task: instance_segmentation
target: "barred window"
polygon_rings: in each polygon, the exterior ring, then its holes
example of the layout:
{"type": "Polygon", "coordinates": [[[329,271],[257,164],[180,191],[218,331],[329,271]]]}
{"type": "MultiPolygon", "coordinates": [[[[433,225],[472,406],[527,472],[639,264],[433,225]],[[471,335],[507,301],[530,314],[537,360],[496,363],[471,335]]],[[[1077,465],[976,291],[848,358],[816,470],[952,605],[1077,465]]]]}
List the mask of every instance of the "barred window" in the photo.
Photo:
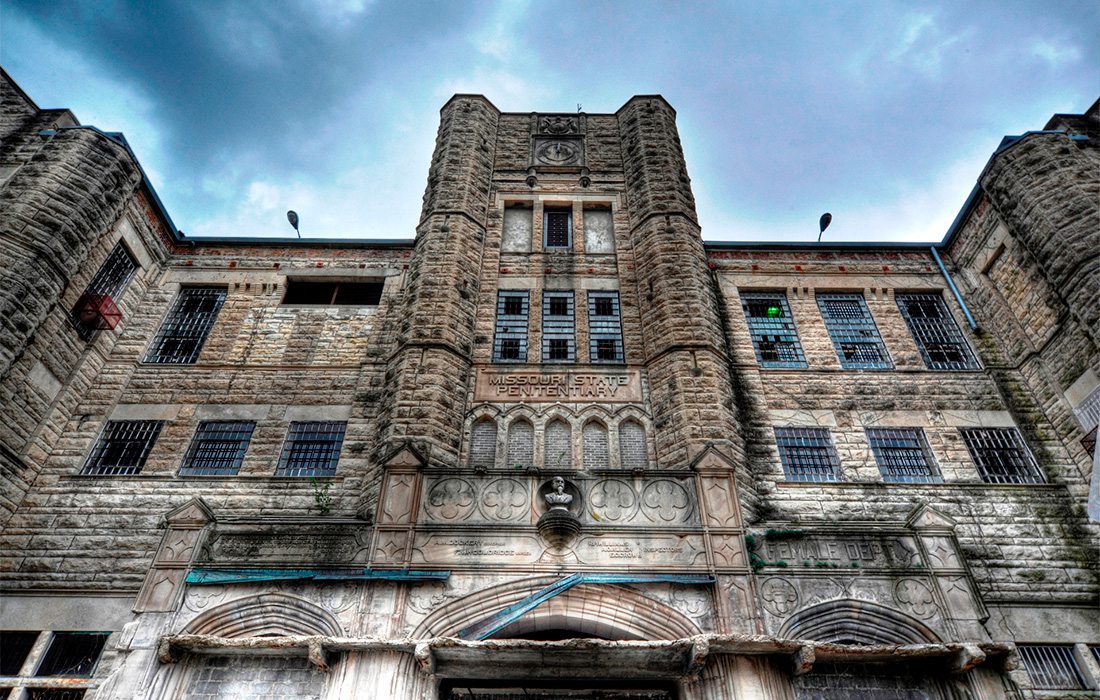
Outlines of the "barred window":
{"type": "Polygon", "coordinates": [[[765,292],[745,292],[741,294],[742,305],[757,359],[762,367],[779,368],[803,368],[807,366],[794,323],[785,294],[765,292]]]}
{"type": "Polygon", "coordinates": [[[983,428],[981,429],[961,429],[962,436],[984,482],[991,483],[1045,483],[1045,478],[1016,428],[983,428]]]}
{"type": "Polygon", "coordinates": [[[938,471],[922,430],[918,429],[867,429],[867,435],[875,458],[885,481],[892,482],[914,483],[941,482],[942,478],[938,471]]]}
{"type": "Polygon", "coordinates": [[[570,291],[564,292],[544,292],[542,308],[542,362],[574,362],[575,356],[574,292],[570,291]]]}
{"type": "Polygon", "coordinates": [[[1068,645],[1017,645],[1020,656],[1035,688],[1046,690],[1078,690],[1087,688],[1072,647],[1068,645]]]}
{"type": "Polygon", "coordinates": [[[81,473],[87,475],[133,475],[141,472],[149,453],[160,432],[163,422],[152,420],[135,420],[133,421],[108,421],[100,437],[88,458],[81,473]]]}
{"type": "Polygon", "coordinates": [[[572,441],[571,426],[563,420],[555,420],[548,424],[545,430],[544,455],[544,468],[551,469],[572,469],[572,441]]]}
{"type": "Polygon", "coordinates": [[[620,424],[619,431],[619,449],[621,466],[626,469],[640,470],[648,468],[648,451],[645,431],[642,425],[635,421],[629,420],[620,424]]]}
{"type": "Polygon", "coordinates": [[[597,421],[593,420],[584,425],[582,432],[583,454],[584,469],[603,469],[609,466],[608,432],[606,427],[597,421]]]}
{"type": "Polygon", "coordinates": [[[106,319],[106,315],[117,314],[117,303],[121,294],[137,269],[137,263],[125,245],[120,241],[114,247],[90,282],[70,313],[70,320],[83,340],[90,340],[98,330],[113,326],[113,322],[106,319]]]}
{"type": "Polygon", "coordinates": [[[900,310],[907,323],[926,366],[931,369],[961,370],[978,369],[978,364],[955,321],[949,312],[940,294],[914,293],[910,294],[897,294],[896,299],[900,310]]]}
{"type": "Polygon", "coordinates": [[[26,700],[82,700],[86,694],[86,689],[42,688],[27,688],[26,700]]]}
{"type": "Polygon", "coordinates": [[[220,287],[191,287],[182,289],[167,317],[164,321],[145,358],[145,363],[188,364],[195,362],[201,349],[226,297],[227,289],[220,287]]]}
{"type": "Polygon", "coordinates": [[[544,213],[544,248],[572,248],[572,208],[545,208],[544,213]]]}
{"type": "Polygon", "coordinates": [[[493,467],[495,463],[497,440],[497,424],[490,419],[481,419],[474,424],[471,435],[470,462],[472,466],[485,467],[493,467]]]}
{"type": "Polygon", "coordinates": [[[346,422],[292,422],[290,427],[276,472],[276,476],[331,476],[335,475],[346,428],[346,422]]]}
{"type": "Polygon", "coordinates": [[[839,358],[842,367],[849,369],[887,369],[893,366],[883,344],[876,325],[861,294],[846,294],[832,293],[817,295],[817,301],[827,328],[839,358]]]}
{"type": "Polygon", "coordinates": [[[246,421],[207,421],[200,424],[190,445],[179,473],[186,476],[209,475],[237,475],[255,427],[255,423],[246,421]]]}
{"type": "Polygon", "coordinates": [[[839,460],[828,429],[810,428],[775,428],[778,450],[786,478],[792,481],[838,481],[840,468],[839,460]]]}
{"type": "Polygon", "coordinates": [[[534,454],[534,432],[532,424],[521,419],[511,423],[508,430],[507,441],[507,467],[512,468],[533,468],[534,454]]]}
{"type": "Polygon", "coordinates": [[[624,351],[622,338],[620,302],[618,292],[588,291],[590,362],[597,363],[624,363],[624,351]]]}
{"type": "Polygon", "coordinates": [[[493,355],[493,362],[525,362],[527,358],[528,312],[529,300],[527,291],[499,291],[498,295],[493,355]]]}
{"type": "Polygon", "coordinates": [[[90,676],[94,667],[102,652],[110,633],[104,632],[54,632],[46,652],[34,676],[90,676]]]}

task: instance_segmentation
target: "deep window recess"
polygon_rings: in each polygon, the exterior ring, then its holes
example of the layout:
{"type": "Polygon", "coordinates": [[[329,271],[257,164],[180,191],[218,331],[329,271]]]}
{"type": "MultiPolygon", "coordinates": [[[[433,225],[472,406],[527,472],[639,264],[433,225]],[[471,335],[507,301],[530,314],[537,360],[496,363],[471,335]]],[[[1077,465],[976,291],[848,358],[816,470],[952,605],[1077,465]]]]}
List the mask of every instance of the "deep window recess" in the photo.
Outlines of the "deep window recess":
{"type": "Polygon", "coordinates": [[[828,429],[808,428],[775,428],[778,450],[786,478],[792,481],[837,481],[839,477],[839,460],[828,429]]]}
{"type": "Polygon", "coordinates": [[[620,463],[623,469],[640,470],[648,468],[648,453],[645,430],[642,425],[632,420],[628,420],[620,424],[619,431],[619,443],[620,463]]]}
{"type": "Polygon", "coordinates": [[[545,208],[544,213],[544,247],[548,249],[554,248],[563,249],[568,249],[572,247],[572,210],[568,208],[545,208]]]}
{"type": "Polygon", "coordinates": [[[520,469],[533,468],[534,454],[534,430],[532,424],[521,419],[510,424],[507,435],[507,462],[506,467],[520,469]]]}
{"type": "Polygon", "coordinates": [[[179,473],[186,476],[207,475],[237,475],[255,427],[255,423],[246,421],[207,421],[200,424],[191,443],[179,473]]]}
{"type": "Polygon", "coordinates": [[[40,633],[36,631],[1,631],[0,636],[0,676],[18,676],[20,671],[40,633]]]}
{"type": "Polygon", "coordinates": [[[1017,645],[1020,656],[1035,688],[1045,690],[1072,690],[1087,689],[1072,646],[1038,645],[1017,645]]]}
{"type": "Polygon", "coordinates": [[[181,289],[173,307],[164,321],[144,361],[151,363],[184,364],[194,363],[219,312],[226,297],[227,289],[217,287],[194,287],[181,289]]]}
{"type": "Polygon", "coordinates": [[[554,420],[546,426],[544,433],[544,458],[543,462],[544,468],[563,469],[572,469],[572,432],[569,424],[561,420],[554,420]]]}
{"type": "Polygon", "coordinates": [[[609,467],[609,451],[608,432],[605,426],[595,421],[589,421],[582,429],[583,464],[586,469],[602,469],[609,467]]]}
{"type": "Polygon", "coordinates": [[[891,482],[914,483],[941,482],[942,479],[938,471],[922,430],[916,429],[867,429],[867,435],[877,463],[885,481],[891,482]]]}
{"type": "Polygon", "coordinates": [[[745,292],[741,294],[742,304],[757,359],[762,367],[777,368],[803,368],[807,366],[787,300],[784,293],[745,292]]]}
{"type": "Polygon", "coordinates": [[[624,363],[624,351],[622,337],[620,304],[618,292],[588,291],[588,298],[590,363],[624,363]]]}
{"type": "Polygon", "coordinates": [[[981,429],[961,429],[962,436],[983,480],[988,483],[1045,483],[1045,478],[1017,430],[1013,428],[983,428],[981,429]]]}
{"type": "Polygon", "coordinates": [[[525,362],[527,358],[527,346],[529,297],[527,291],[499,291],[498,295],[493,357],[493,362],[525,362]]]}
{"type": "Polygon", "coordinates": [[[35,676],[90,676],[110,633],[102,632],[55,632],[52,636],[49,646],[36,672],[35,676]]]}
{"type": "Polygon", "coordinates": [[[950,314],[940,294],[897,294],[896,299],[900,310],[907,323],[927,367],[931,369],[958,370],[979,369],[978,364],[955,321],[950,314]]]}
{"type": "Polygon", "coordinates": [[[887,369],[892,367],[890,360],[873,319],[861,294],[846,294],[833,293],[817,295],[817,301],[842,367],[849,369],[887,369]]]}
{"type": "Polygon", "coordinates": [[[109,421],[83,468],[82,475],[132,475],[140,472],[163,425],[163,421],[109,421]]]}
{"type": "Polygon", "coordinates": [[[493,467],[495,463],[497,442],[497,424],[490,419],[482,419],[474,424],[471,434],[470,461],[472,466],[479,467],[493,467]]]}
{"type": "Polygon", "coordinates": [[[544,362],[574,362],[575,355],[574,292],[544,292],[542,310],[542,358],[544,362]]]}
{"type": "Polygon", "coordinates": [[[379,305],[384,285],[384,282],[351,282],[311,281],[288,279],[286,292],[282,301],[282,305],[329,305],[374,306],[379,305]]]}
{"type": "Polygon", "coordinates": [[[301,476],[331,476],[335,475],[346,429],[346,422],[293,422],[290,426],[276,472],[276,476],[296,477],[301,476]]]}
{"type": "Polygon", "coordinates": [[[117,305],[121,294],[137,268],[137,264],[133,257],[120,241],[115,246],[90,282],[70,313],[70,320],[83,340],[91,340],[97,331],[115,327],[122,316],[117,305]]]}

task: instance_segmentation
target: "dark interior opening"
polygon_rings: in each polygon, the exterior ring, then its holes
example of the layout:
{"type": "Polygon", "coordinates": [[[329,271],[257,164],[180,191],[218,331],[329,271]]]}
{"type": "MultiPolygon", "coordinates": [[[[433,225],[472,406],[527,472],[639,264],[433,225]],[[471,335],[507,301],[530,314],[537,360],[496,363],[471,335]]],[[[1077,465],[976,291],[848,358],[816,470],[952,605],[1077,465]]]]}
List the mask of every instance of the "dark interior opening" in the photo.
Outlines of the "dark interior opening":
{"type": "Polygon", "coordinates": [[[288,279],[287,289],[282,302],[285,305],[334,305],[375,306],[380,303],[384,282],[353,282],[307,281],[288,279]]]}

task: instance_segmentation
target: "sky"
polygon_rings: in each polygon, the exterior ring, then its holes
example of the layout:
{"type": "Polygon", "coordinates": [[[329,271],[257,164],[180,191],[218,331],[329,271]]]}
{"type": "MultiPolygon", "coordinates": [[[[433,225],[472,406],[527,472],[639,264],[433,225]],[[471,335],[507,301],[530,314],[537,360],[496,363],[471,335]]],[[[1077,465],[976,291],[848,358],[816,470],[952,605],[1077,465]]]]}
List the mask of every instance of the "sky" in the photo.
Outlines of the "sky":
{"type": "Polygon", "coordinates": [[[896,2],[892,1],[586,2],[313,0],[151,2],[1,0],[0,5],[0,62],[41,108],[68,107],[82,123],[125,134],[176,225],[189,236],[294,236],[284,214],[295,209],[305,237],[410,238],[414,235],[442,104],[455,92],[484,94],[502,111],[613,113],[633,95],[660,93],[674,106],[705,240],[815,240],[822,212],[834,215],[826,241],[933,241],[942,239],[1002,136],[1041,128],[1055,112],[1083,112],[1100,94],[1100,2],[1094,0],[896,2]]]}

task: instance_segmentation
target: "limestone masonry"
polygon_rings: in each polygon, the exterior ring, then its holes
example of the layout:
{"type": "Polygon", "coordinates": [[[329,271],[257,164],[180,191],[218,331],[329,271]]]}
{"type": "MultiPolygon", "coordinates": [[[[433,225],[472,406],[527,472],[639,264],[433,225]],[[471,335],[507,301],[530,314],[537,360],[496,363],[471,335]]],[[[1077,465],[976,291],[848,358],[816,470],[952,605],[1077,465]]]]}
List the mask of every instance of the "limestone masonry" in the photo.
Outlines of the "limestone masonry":
{"type": "Polygon", "coordinates": [[[1044,128],[1002,141],[941,244],[704,243],[672,108],[660,95],[634,96],[614,114],[501,113],[482,95],[456,95],[444,106],[415,237],[389,241],[188,238],[175,228],[122,135],[82,126],[68,110],[42,110],[0,71],[0,699],[392,698],[497,700],[950,699],[1100,697],[1100,452],[1100,114],[1055,115],[1044,128]]]}

